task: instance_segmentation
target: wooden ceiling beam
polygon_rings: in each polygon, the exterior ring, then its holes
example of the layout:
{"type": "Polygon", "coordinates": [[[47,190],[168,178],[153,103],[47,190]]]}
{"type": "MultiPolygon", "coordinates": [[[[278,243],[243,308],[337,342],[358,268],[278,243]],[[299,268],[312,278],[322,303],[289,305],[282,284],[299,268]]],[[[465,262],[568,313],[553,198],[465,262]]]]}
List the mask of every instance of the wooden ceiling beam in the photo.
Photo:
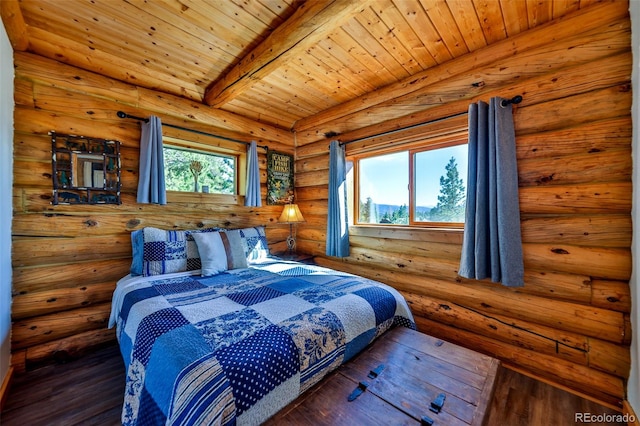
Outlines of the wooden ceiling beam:
{"type": "Polygon", "coordinates": [[[260,44],[242,59],[224,76],[207,89],[204,96],[204,103],[214,107],[219,107],[232,100],[249,89],[260,80],[287,62],[294,56],[299,54],[325,37],[338,26],[352,17],[368,5],[369,1],[335,0],[331,1],[311,1],[303,3],[289,19],[277,28],[260,44]]]}
{"type": "Polygon", "coordinates": [[[0,15],[4,24],[9,39],[13,47],[14,51],[26,51],[29,45],[27,30],[27,26],[20,8],[19,2],[16,0],[2,0],[0,3],[0,15]]]}

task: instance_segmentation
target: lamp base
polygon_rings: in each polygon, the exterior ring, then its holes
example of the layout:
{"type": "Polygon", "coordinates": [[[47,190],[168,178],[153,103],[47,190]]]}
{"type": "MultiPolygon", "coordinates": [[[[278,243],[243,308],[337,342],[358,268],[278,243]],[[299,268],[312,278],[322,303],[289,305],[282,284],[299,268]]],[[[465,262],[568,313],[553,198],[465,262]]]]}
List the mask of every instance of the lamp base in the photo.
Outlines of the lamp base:
{"type": "Polygon", "coordinates": [[[294,225],[290,224],[290,233],[286,240],[289,254],[291,254],[295,251],[296,243],[295,237],[293,235],[293,226],[294,225]]]}

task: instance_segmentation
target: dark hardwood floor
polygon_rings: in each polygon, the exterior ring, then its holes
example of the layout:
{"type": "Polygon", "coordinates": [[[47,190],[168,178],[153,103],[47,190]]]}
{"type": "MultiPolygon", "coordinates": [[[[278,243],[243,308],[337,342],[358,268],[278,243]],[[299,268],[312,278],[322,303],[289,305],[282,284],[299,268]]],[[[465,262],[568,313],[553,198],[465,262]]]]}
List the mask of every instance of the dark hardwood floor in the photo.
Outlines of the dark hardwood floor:
{"type": "MultiPolygon", "coordinates": [[[[14,378],[5,406],[0,416],[0,424],[7,426],[70,425],[119,425],[124,389],[124,366],[117,346],[110,346],[78,360],[64,364],[50,365],[14,378]]],[[[495,393],[488,417],[488,426],[503,426],[550,425],[557,426],[583,424],[575,421],[575,413],[589,413],[593,416],[605,414],[617,414],[615,411],[505,368],[501,368],[498,374],[495,393]]],[[[624,425],[624,423],[600,423],[590,422],[589,425],[624,425]]]]}

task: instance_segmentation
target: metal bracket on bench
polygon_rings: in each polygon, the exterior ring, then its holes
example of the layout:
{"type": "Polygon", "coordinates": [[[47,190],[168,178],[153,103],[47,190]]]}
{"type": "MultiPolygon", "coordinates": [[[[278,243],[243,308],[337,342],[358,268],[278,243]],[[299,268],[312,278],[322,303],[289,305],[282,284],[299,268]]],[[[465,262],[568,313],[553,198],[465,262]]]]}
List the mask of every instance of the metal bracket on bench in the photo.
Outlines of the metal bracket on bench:
{"type": "Polygon", "coordinates": [[[431,402],[429,410],[435,413],[439,413],[442,408],[443,407],[446,396],[444,393],[440,393],[436,399],[431,402]]]}
{"type": "Polygon", "coordinates": [[[368,375],[369,378],[373,379],[377,378],[384,369],[385,368],[384,364],[379,364],[375,369],[371,370],[370,371],[368,375]]]}
{"type": "Polygon", "coordinates": [[[361,381],[358,385],[358,386],[348,397],[348,401],[350,402],[354,400],[358,397],[366,390],[369,385],[366,381],[361,381]]]}
{"type": "Polygon", "coordinates": [[[420,424],[422,426],[433,426],[434,422],[434,420],[429,417],[425,415],[426,416],[422,416],[420,424]]]}

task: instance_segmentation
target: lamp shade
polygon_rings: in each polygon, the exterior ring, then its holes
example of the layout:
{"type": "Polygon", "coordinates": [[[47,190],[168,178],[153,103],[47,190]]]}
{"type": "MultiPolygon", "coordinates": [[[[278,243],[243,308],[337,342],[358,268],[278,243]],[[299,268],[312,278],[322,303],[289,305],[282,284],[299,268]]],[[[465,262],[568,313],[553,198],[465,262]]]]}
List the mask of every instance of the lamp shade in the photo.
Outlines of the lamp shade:
{"type": "Polygon", "coordinates": [[[285,205],[281,215],[278,220],[279,222],[290,223],[304,222],[305,221],[301,213],[297,204],[288,204],[285,205]]]}

